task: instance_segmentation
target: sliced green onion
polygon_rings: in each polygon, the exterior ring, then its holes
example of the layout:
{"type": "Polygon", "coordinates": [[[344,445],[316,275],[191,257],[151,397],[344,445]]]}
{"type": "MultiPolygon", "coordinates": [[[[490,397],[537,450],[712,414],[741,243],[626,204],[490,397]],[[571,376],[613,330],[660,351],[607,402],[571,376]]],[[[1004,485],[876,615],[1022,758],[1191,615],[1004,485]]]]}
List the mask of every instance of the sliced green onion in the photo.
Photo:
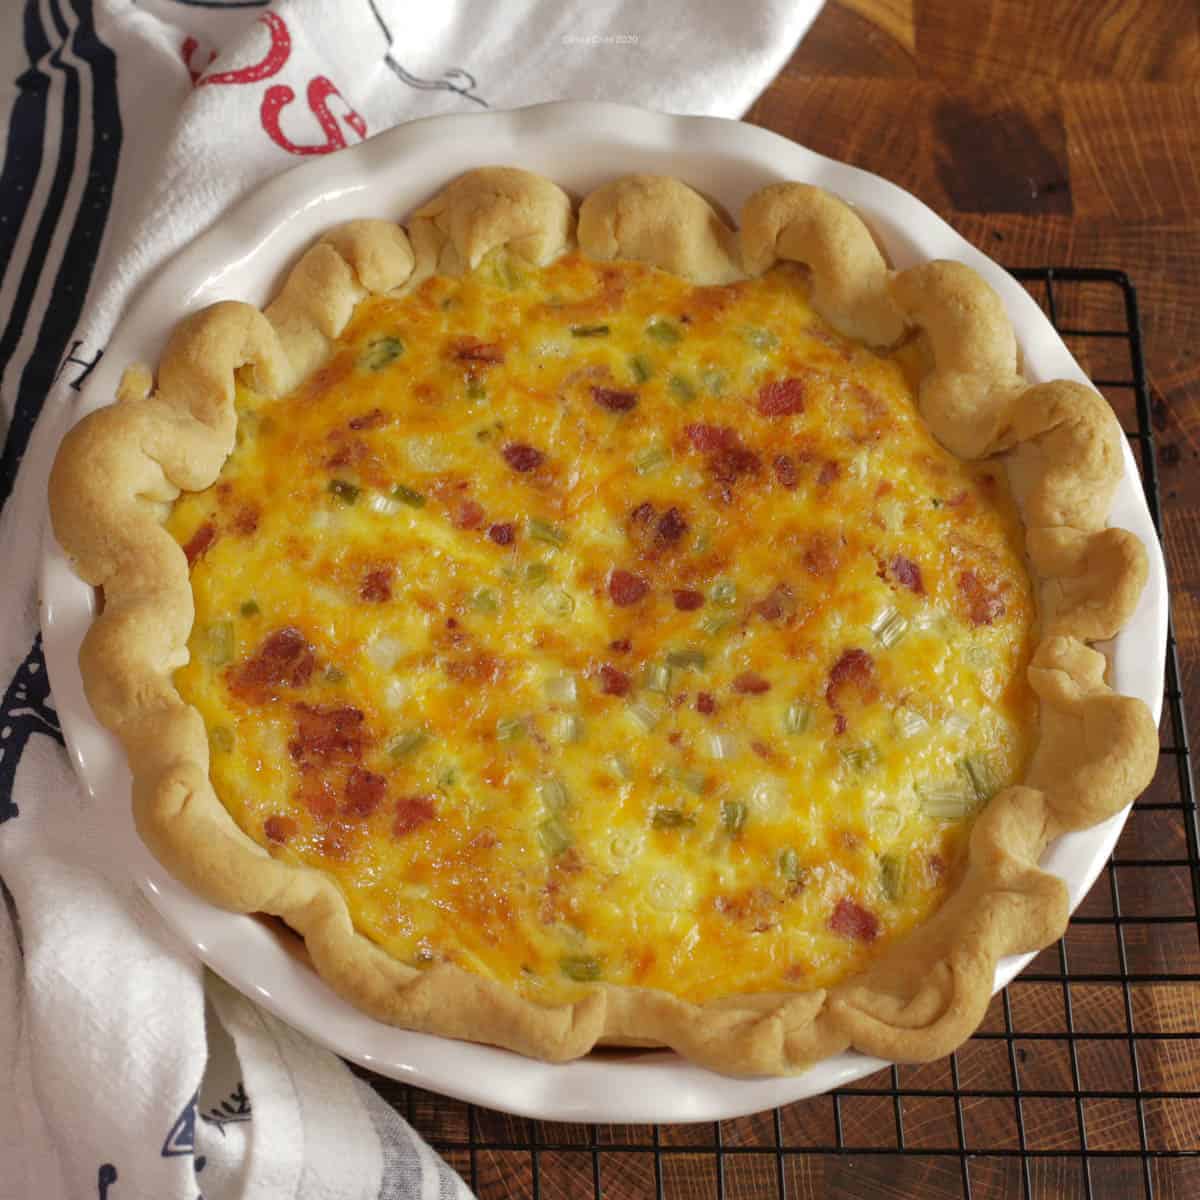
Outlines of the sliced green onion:
{"type": "Polygon", "coordinates": [[[544,820],[538,825],[537,832],[539,842],[545,854],[550,857],[557,857],[570,848],[573,843],[573,839],[569,830],[555,815],[544,820]]]}
{"type": "Polygon", "coordinates": [[[880,887],[886,899],[893,902],[898,900],[903,896],[905,889],[905,861],[897,855],[890,853],[885,853],[879,857],[880,881],[880,887]]]}
{"type": "Polygon", "coordinates": [[[395,516],[402,508],[401,503],[394,499],[376,492],[371,492],[368,496],[367,505],[370,510],[378,515],[389,516],[395,516]]]}
{"type": "Polygon", "coordinates": [[[643,476],[655,473],[663,468],[669,461],[669,456],[667,452],[661,445],[653,444],[644,448],[636,454],[633,460],[636,472],[643,476]]]}
{"type": "Polygon", "coordinates": [[[550,570],[547,564],[539,561],[528,564],[525,569],[524,574],[525,582],[531,586],[539,586],[549,578],[550,570]]]}
{"type": "Polygon", "coordinates": [[[233,750],[235,742],[234,734],[227,726],[213,726],[209,731],[209,742],[212,749],[221,753],[229,753],[233,750]]]}
{"type": "Polygon", "coordinates": [[[540,518],[530,518],[528,522],[528,531],[531,538],[559,547],[563,546],[567,539],[566,532],[551,523],[540,518]]]}
{"type": "Polygon", "coordinates": [[[713,603],[722,607],[731,607],[736,603],[737,593],[737,585],[731,580],[718,580],[713,585],[710,591],[710,597],[713,603]]]}
{"type": "Polygon", "coordinates": [[[651,822],[652,827],[656,829],[675,829],[694,826],[695,822],[695,817],[675,807],[656,807],[652,813],[651,822]]]}
{"type": "Polygon", "coordinates": [[[700,380],[705,389],[714,397],[720,396],[724,391],[727,384],[727,377],[724,371],[713,368],[704,368],[700,374],[700,380]]]}
{"type": "Polygon", "coordinates": [[[570,979],[577,982],[593,982],[603,978],[603,964],[598,958],[590,956],[565,956],[560,961],[560,969],[563,974],[570,979]]]}
{"type": "Polygon", "coordinates": [[[711,613],[705,615],[698,624],[699,630],[708,636],[714,636],[733,624],[735,619],[733,615],[726,613],[711,613]]]}
{"type": "Polygon", "coordinates": [[[813,711],[810,705],[799,700],[790,703],[785,711],[783,723],[785,732],[789,734],[802,734],[808,729],[812,721],[813,711]]]}
{"type": "Polygon", "coordinates": [[[234,630],[232,621],[215,621],[205,627],[202,634],[203,656],[206,662],[213,667],[219,667],[228,664],[234,656],[234,630]]]}
{"type": "Polygon", "coordinates": [[[697,648],[689,647],[667,652],[666,661],[672,668],[702,670],[707,666],[708,657],[705,652],[697,648]]]}
{"type": "Polygon", "coordinates": [[[623,782],[627,782],[633,779],[633,773],[628,763],[620,755],[612,754],[604,760],[607,768],[615,777],[623,782]]]}
{"type": "Polygon", "coordinates": [[[680,403],[687,404],[696,399],[696,391],[694,385],[684,376],[677,374],[672,374],[669,379],[668,386],[673,395],[680,403]]]}
{"type": "Polygon", "coordinates": [[[747,815],[747,807],[744,802],[735,800],[727,800],[722,802],[721,809],[721,824],[726,833],[733,835],[739,834],[745,826],[747,815]]]}
{"type": "Polygon", "coordinates": [[[538,785],[538,794],[543,805],[550,813],[558,813],[565,809],[569,802],[569,793],[563,781],[555,776],[544,778],[538,785]]]}
{"type": "Polygon", "coordinates": [[[247,618],[259,615],[261,610],[257,602],[253,599],[248,599],[241,604],[239,611],[242,616],[247,618]]]}
{"type": "Polygon", "coordinates": [[[843,766],[857,773],[864,773],[876,766],[879,760],[879,753],[873,743],[864,743],[860,745],[844,747],[839,750],[839,755],[843,766]]]}
{"type": "Polygon", "coordinates": [[[429,736],[424,730],[415,729],[405,731],[397,735],[388,745],[387,750],[389,755],[394,759],[398,759],[412,755],[427,744],[430,740],[429,736]]]}
{"type": "Polygon", "coordinates": [[[353,505],[359,497],[360,489],[355,485],[340,479],[332,479],[328,485],[328,492],[345,505],[353,505]]]}
{"type": "Polygon", "coordinates": [[[547,700],[553,703],[568,704],[574,703],[577,699],[578,692],[576,680],[573,675],[565,674],[548,678],[544,683],[543,690],[547,700]]]}
{"type": "Polygon", "coordinates": [[[483,587],[476,590],[471,597],[471,604],[474,611],[485,614],[497,614],[500,609],[500,602],[496,592],[490,588],[483,587]]]}
{"type": "Polygon", "coordinates": [[[922,713],[912,708],[901,706],[894,711],[893,721],[897,735],[903,739],[908,739],[916,736],[926,731],[929,727],[929,721],[922,713]]]}
{"type": "Polygon", "coordinates": [[[671,666],[665,663],[653,663],[647,665],[643,678],[643,685],[647,690],[662,694],[669,693],[672,675],[671,666]]]}
{"type": "Polygon", "coordinates": [[[898,835],[904,823],[904,816],[900,809],[890,804],[881,804],[873,809],[870,817],[872,830],[881,840],[889,841],[898,835]]]}
{"type": "Polygon", "coordinates": [[[627,710],[629,716],[634,723],[644,731],[650,731],[657,725],[662,716],[661,710],[653,706],[644,699],[634,701],[628,705],[627,710]]]}
{"type": "Polygon", "coordinates": [[[916,789],[921,806],[927,815],[936,819],[953,820],[963,817],[975,807],[978,802],[973,790],[969,790],[963,781],[956,780],[943,782],[918,784],[916,789]]]}
{"type": "Polygon", "coordinates": [[[961,766],[977,798],[983,802],[990,800],[999,789],[999,782],[989,758],[981,754],[967,754],[961,761],[961,766]]]}
{"type": "Polygon", "coordinates": [[[943,731],[951,736],[959,736],[966,733],[970,729],[971,723],[970,719],[960,712],[952,712],[945,717],[942,723],[943,731]]]}
{"type": "Polygon", "coordinates": [[[469,400],[476,401],[486,399],[487,395],[487,391],[485,386],[481,380],[474,378],[469,378],[466,383],[466,395],[469,400]]]}
{"type": "Polygon", "coordinates": [[[737,741],[731,734],[709,734],[707,747],[709,755],[715,760],[722,761],[732,758],[737,752],[737,741]]]}
{"type": "Polygon", "coordinates": [[[907,631],[909,622],[893,607],[888,607],[881,611],[872,622],[870,628],[882,645],[886,648],[894,646],[904,635],[907,631]]]}
{"type": "Polygon", "coordinates": [[[503,742],[513,742],[523,737],[526,731],[526,726],[523,718],[502,718],[497,722],[496,729],[497,740],[503,742]]]}
{"type": "Polygon", "coordinates": [[[403,484],[396,484],[391,490],[391,498],[409,507],[420,508],[424,506],[427,498],[419,492],[403,484]]]}
{"type": "Polygon", "coordinates": [[[570,332],[573,337],[580,338],[591,338],[608,336],[610,332],[610,327],[606,324],[594,324],[592,325],[574,325],[570,326],[570,332]]]}
{"type": "Polygon", "coordinates": [[[685,788],[696,794],[700,794],[704,791],[707,781],[707,776],[702,772],[689,768],[676,768],[671,771],[672,778],[685,788]]]}
{"type": "Polygon", "coordinates": [[[344,672],[334,665],[330,664],[324,669],[323,676],[325,682],[331,684],[338,684],[344,681],[346,677],[344,672]]]}
{"type": "Polygon", "coordinates": [[[549,587],[542,590],[540,597],[541,605],[548,615],[558,618],[562,618],[571,614],[575,607],[575,600],[566,592],[558,588],[549,587]]]}
{"type": "Polygon", "coordinates": [[[680,340],[681,334],[677,326],[671,321],[661,318],[656,318],[646,325],[645,332],[647,336],[664,345],[673,345],[680,340]]]}
{"type": "Polygon", "coordinates": [[[456,786],[460,778],[458,769],[456,765],[452,763],[447,763],[439,768],[436,777],[436,781],[439,787],[447,789],[456,786]]]}
{"type": "Polygon", "coordinates": [[[780,851],[777,861],[777,867],[780,875],[789,882],[801,882],[804,872],[797,851],[790,846],[780,851]]]}
{"type": "Polygon", "coordinates": [[[383,336],[370,340],[365,351],[358,360],[358,365],[367,370],[378,371],[395,360],[404,352],[404,344],[399,338],[392,336],[383,336]]]}
{"type": "Polygon", "coordinates": [[[778,337],[771,331],[761,327],[749,326],[741,332],[746,341],[757,349],[764,351],[772,350],[778,346],[778,337]]]}
{"type": "Polygon", "coordinates": [[[582,740],[584,729],[583,721],[578,715],[569,713],[557,713],[553,718],[551,731],[553,736],[558,742],[566,744],[578,742],[582,740]]]}
{"type": "Polygon", "coordinates": [[[637,383],[644,383],[652,376],[653,370],[649,362],[642,355],[633,355],[629,361],[630,371],[637,383]]]}

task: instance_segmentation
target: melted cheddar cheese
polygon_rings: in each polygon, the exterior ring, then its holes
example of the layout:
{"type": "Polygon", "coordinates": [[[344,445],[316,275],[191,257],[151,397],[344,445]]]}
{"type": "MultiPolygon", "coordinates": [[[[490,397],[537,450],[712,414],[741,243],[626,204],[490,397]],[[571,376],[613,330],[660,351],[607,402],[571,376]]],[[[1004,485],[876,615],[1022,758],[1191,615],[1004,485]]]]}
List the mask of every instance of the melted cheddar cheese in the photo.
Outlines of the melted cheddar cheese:
{"type": "Polygon", "coordinates": [[[914,409],[920,342],[881,356],[836,334],[811,311],[802,274],[786,266],[729,287],[698,287],[648,267],[568,256],[536,273],[496,253],[465,278],[433,277],[405,297],[364,300],[325,366],[288,397],[268,400],[239,385],[239,441],[215,486],[177,501],[168,523],[190,559],[197,618],[178,688],[207,721],[215,790],[244,831],[282,859],[321,868],[340,886],[358,930],[408,964],[450,960],[548,1003],[572,998],[592,980],[665,989],[687,999],[826,986],[862,968],[879,946],[929,917],[957,879],[973,812],[1025,769],[1037,713],[1025,679],[1035,617],[1017,517],[1000,467],[962,464],[935,443],[914,409]]]}

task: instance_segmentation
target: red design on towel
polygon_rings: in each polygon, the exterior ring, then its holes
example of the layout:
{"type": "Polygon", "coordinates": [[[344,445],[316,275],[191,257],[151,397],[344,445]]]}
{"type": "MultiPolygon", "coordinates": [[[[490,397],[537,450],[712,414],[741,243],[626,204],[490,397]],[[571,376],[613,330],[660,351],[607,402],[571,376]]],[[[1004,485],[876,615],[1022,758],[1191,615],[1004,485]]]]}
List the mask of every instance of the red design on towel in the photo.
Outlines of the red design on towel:
{"type": "MultiPolygon", "coordinates": [[[[280,111],[295,99],[295,91],[287,85],[275,85],[268,89],[263,100],[260,113],[263,127],[274,142],[290,153],[298,155],[324,154],[345,147],[346,141],[337,117],[329,109],[327,101],[330,96],[335,96],[345,104],[336,86],[325,76],[316,76],[307,84],[306,95],[309,107],[325,134],[326,141],[315,144],[300,144],[289,139],[280,126],[280,111]]],[[[347,105],[341,119],[361,138],[365,138],[367,133],[366,123],[360,115],[347,105]]]]}
{"type": "MultiPolygon", "coordinates": [[[[199,79],[195,86],[217,84],[242,84],[262,81],[276,75],[288,61],[291,51],[291,36],[286,24],[281,17],[271,11],[260,16],[259,21],[267,26],[270,37],[270,45],[266,54],[259,62],[229,71],[218,72],[199,79]]],[[[187,45],[185,41],[185,55],[187,45]]]]}

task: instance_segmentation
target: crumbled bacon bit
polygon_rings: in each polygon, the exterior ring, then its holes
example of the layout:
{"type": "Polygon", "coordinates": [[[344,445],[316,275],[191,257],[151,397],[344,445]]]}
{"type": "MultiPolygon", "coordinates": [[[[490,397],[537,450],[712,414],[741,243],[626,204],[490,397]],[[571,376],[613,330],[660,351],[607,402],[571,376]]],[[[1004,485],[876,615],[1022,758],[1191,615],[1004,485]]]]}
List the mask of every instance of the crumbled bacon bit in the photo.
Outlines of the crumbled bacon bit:
{"type": "Polygon", "coordinates": [[[844,651],[830,671],[825,694],[826,702],[835,715],[835,729],[838,734],[844,733],[847,725],[846,719],[841,709],[840,694],[845,687],[855,687],[863,695],[874,689],[874,664],[872,656],[864,650],[855,648],[844,651]]]}
{"type": "Polygon", "coordinates": [[[296,820],[289,815],[274,814],[266,818],[264,825],[264,834],[268,841],[278,844],[284,843],[296,834],[298,827],[296,820]]]}
{"type": "Polygon", "coordinates": [[[522,443],[509,443],[503,449],[502,454],[507,464],[514,470],[521,473],[527,473],[534,470],[541,465],[545,457],[543,453],[530,445],[522,443]]]}
{"type": "Polygon", "coordinates": [[[790,490],[795,488],[798,483],[798,474],[795,462],[791,456],[786,454],[781,454],[774,459],[773,464],[776,477],[781,486],[790,490]]]}
{"type": "Polygon", "coordinates": [[[666,511],[658,520],[656,528],[656,538],[661,544],[672,545],[679,541],[688,530],[688,523],[679,510],[673,506],[666,511]]]}
{"type": "Polygon", "coordinates": [[[768,744],[760,740],[755,740],[751,742],[751,749],[761,758],[768,761],[772,761],[775,757],[774,752],[768,744]]]}
{"type": "Polygon", "coordinates": [[[711,455],[708,460],[708,467],[714,478],[720,483],[731,484],[737,481],[742,475],[755,474],[759,471],[761,464],[757,454],[740,443],[727,449],[721,450],[711,455]]]}
{"type": "Polygon", "coordinates": [[[300,798],[309,812],[314,816],[324,820],[333,816],[337,807],[337,798],[332,782],[326,777],[314,774],[306,776],[302,779],[300,789],[300,798]]]}
{"type": "Polygon", "coordinates": [[[705,715],[710,715],[716,712],[717,706],[715,699],[710,693],[705,692],[701,692],[697,694],[696,705],[696,710],[705,715]]]}
{"type": "Polygon", "coordinates": [[[637,392],[620,390],[601,387],[592,387],[591,392],[593,400],[601,406],[610,411],[617,412],[623,412],[631,410],[637,405],[638,399],[637,392]]]}
{"type": "Polygon", "coordinates": [[[624,696],[630,692],[632,684],[628,675],[610,664],[602,664],[599,670],[599,674],[601,681],[601,689],[604,694],[616,696],[624,696]]]}
{"type": "Polygon", "coordinates": [[[242,698],[261,702],[279,687],[302,687],[309,681],[315,668],[315,651],[299,630],[293,627],[285,627],[270,634],[252,657],[227,672],[226,678],[231,691],[242,698]]]}
{"type": "Polygon", "coordinates": [[[385,567],[369,571],[364,578],[360,586],[359,593],[361,600],[368,602],[384,602],[390,600],[392,595],[391,587],[392,569],[385,567]]]}
{"type": "Polygon", "coordinates": [[[516,533],[515,523],[507,522],[490,525],[488,536],[496,545],[511,545],[515,539],[516,533]]]}
{"type": "Polygon", "coordinates": [[[233,518],[233,527],[237,533],[248,536],[256,532],[259,524],[260,516],[258,506],[251,504],[243,504],[233,518]]]}
{"type": "Polygon", "coordinates": [[[878,937],[880,925],[878,917],[849,898],[841,898],[829,920],[829,928],[839,935],[861,941],[872,942],[878,937]]]}
{"type": "Polygon", "coordinates": [[[623,569],[614,569],[610,575],[608,589],[610,597],[615,604],[621,607],[631,606],[643,599],[649,590],[649,583],[643,578],[623,569]]]}
{"type": "Polygon", "coordinates": [[[329,437],[338,443],[337,448],[325,459],[325,465],[330,468],[343,468],[360,463],[367,457],[368,448],[365,442],[356,438],[346,440],[341,430],[334,430],[329,437]]]}
{"type": "Polygon", "coordinates": [[[812,535],[803,553],[803,561],[806,569],[814,576],[823,577],[835,572],[839,564],[838,548],[833,538],[825,533],[818,532],[812,535]]]}
{"type": "Polygon", "coordinates": [[[740,439],[736,431],[730,427],[693,423],[686,426],[684,431],[694,448],[704,453],[710,453],[733,448],[740,444],[740,439]]]}
{"type": "Polygon", "coordinates": [[[777,621],[794,613],[796,605],[793,592],[790,586],[785,583],[780,583],[761,601],[755,605],[754,610],[767,621],[777,621]]]}
{"type": "Polygon", "coordinates": [[[474,338],[461,338],[452,346],[452,355],[455,361],[477,364],[495,365],[503,363],[505,359],[504,348],[497,343],[483,343],[474,338]]]}
{"type": "Polygon", "coordinates": [[[630,519],[635,525],[642,526],[648,525],[653,519],[655,515],[655,510],[653,504],[648,501],[645,501],[635,507],[630,514],[630,519]]]}
{"type": "Polygon", "coordinates": [[[819,486],[827,486],[837,480],[840,475],[840,465],[837,461],[831,460],[827,460],[823,465],[818,475],[817,482],[819,486]]]}
{"type": "Polygon", "coordinates": [[[342,810],[349,815],[360,817],[370,816],[383,800],[386,792],[386,780],[384,776],[356,766],[350,773],[346,786],[346,803],[342,810]]]}
{"type": "Polygon", "coordinates": [[[215,541],[217,537],[217,530],[212,522],[204,522],[183,547],[189,568],[202,556],[215,541]]]}
{"type": "Polygon", "coordinates": [[[295,760],[303,765],[313,760],[355,762],[361,758],[367,739],[362,711],[351,706],[316,706],[300,703],[294,706],[298,716],[297,736],[289,742],[289,752],[295,760]]]}
{"type": "Polygon", "coordinates": [[[453,523],[458,529],[471,530],[476,529],[482,524],[485,514],[483,507],[476,500],[468,498],[463,500],[458,504],[453,517],[453,523]]]}
{"type": "Polygon", "coordinates": [[[627,638],[612,640],[609,645],[610,649],[616,652],[623,653],[629,652],[631,648],[631,641],[627,638]]]}
{"type": "Polygon", "coordinates": [[[911,590],[914,594],[921,595],[926,594],[919,565],[903,555],[896,555],[890,565],[891,573],[898,583],[911,590]]]}
{"type": "Polygon", "coordinates": [[[778,416],[798,414],[804,410],[806,387],[804,381],[798,378],[789,378],[784,380],[774,381],[764,384],[760,390],[757,403],[757,411],[763,416],[778,416]]]}
{"type": "Polygon", "coordinates": [[[353,430],[361,430],[374,428],[384,423],[386,416],[382,409],[376,407],[370,411],[350,419],[347,426],[353,430]]]}
{"type": "Polygon", "coordinates": [[[413,831],[434,817],[435,809],[433,797],[425,795],[416,795],[401,798],[397,801],[392,833],[398,837],[404,836],[413,831]]]}
{"type": "Polygon", "coordinates": [[[969,498],[969,493],[965,489],[960,491],[945,501],[946,506],[954,508],[959,507],[965,504],[969,498]]]}
{"type": "Polygon", "coordinates": [[[704,602],[703,592],[691,589],[676,589],[673,594],[675,608],[681,611],[694,611],[703,606],[704,602]]]}
{"type": "Polygon", "coordinates": [[[746,671],[738,675],[733,681],[733,690],[740,694],[762,694],[769,690],[771,685],[765,678],[753,671],[746,671]]]}
{"type": "Polygon", "coordinates": [[[1006,612],[1006,606],[998,589],[990,588],[982,582],[973,570],[965,570],[960,574],[958,582],[959,589],[967,603],[969,616],[973,625],[991,624],[1006,612]]]}

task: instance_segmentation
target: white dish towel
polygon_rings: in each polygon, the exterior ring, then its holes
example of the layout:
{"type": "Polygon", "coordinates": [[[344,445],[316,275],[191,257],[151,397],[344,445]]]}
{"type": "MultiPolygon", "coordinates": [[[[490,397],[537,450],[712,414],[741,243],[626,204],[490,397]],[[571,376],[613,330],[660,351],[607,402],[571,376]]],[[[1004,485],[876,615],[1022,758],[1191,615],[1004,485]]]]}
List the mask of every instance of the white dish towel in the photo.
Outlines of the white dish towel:
{"type": "Polygon", "coordinates": [[[85,801],[65,758],[37,634],[36,584],[48,469],[79,389],[130,297],[145,279],[250,188],[310,154],[327,153],[415,116],[508,107],[559,98],[619,100],[673,112],[740,116],[781,67],[820,7],[822,0],[637,0],[433,0],[326,0],[26,0],[0,15],[0,116],[6,136],[0,179],[0,506],[0,558],[6,578],[0,648],[0,879],[0,1199],[175,1200],[296,1197],[315,1200],[466,1196],[465,1186],[381,1099],[343,1065],[221,983],[174,943],[108,847],[102,821],[85,801]]]}

